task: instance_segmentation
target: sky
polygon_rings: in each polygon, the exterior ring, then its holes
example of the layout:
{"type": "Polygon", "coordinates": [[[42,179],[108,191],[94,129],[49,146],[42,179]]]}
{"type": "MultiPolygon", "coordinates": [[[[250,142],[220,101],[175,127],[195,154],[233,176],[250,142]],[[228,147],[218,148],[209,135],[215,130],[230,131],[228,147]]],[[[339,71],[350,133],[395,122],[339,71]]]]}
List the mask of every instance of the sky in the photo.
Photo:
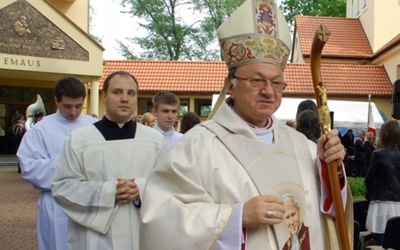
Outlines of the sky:
{"type": "MultiPolygon", "coordinates": [[[[120,5],[118,0],[90,0],[90,4],[94,10],[92,20],[91,33],[97,37],[102,38],[102,45],[105,49],[103,55],[103,59],[108,60],[121,60],[125,59],[119,51],[119,46],[116,41],[119,40],[126,44],[130,43],[125,39],[128,37],[132,38],[139,32],[138,25],[134,24],[138,22],[138,18],[133,17],[126,13],[122,13],[125,9],[120,5]]],[[[195,18],[190,14],[180,13],[184,15],[184,19],[189,18],[195,18]]],[[[276,0],[278,6],[281,0],[276,0]]]]}
{"type": "MultiPolygon", "coordinates": [[[[105,48],[103,55],[103,59],[110,60],[115,60],[124,59],[124,58],[119,51],[119,46],[116,40],[122,41],[125,45],[135,46],[125,38],[130,38],[147,35],[145,31],[139,29],[139,25],[135,25],[140,19],[123,12],[129,10],[124,8],[120,5],[118,0],[90,0],[90,5],[94,8],[92,19],[91,30],[91,34],[102,39],[101,45],[105,48]]],[[[178,14],[183,18],[184,22],[189,23],[195,22],[202,16],[193,16],[191,12],[183,8],[178,14]]],[[[140,49],[139,45],[136,49],[140,49]]]]}
{"type": "Polygon", "coordinates": [[[91,33],[96,36],[102,39],[102,45],[105,49],[103,55],[103,59],[110,60],[119,60],[124,58],[119,51],[119,46],[116,41],[117,40],[125,42],[127,37],[133,37],[133,32],[137,31],[135,25],[135,17],[132,17],[128,14],[120,12],[124,11],[123,7],[119,4],[117,0],[90,0],[90,5],[93,7],[94,11],[92,19],[92,24],[91,33]]]}

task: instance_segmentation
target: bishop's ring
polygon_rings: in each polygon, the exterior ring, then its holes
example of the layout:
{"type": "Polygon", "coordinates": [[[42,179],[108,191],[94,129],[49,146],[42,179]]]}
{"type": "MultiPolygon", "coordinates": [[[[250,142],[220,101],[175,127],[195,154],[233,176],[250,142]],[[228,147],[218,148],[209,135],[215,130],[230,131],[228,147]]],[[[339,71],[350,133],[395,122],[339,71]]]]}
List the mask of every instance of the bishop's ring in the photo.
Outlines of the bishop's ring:
{"type": "Polygon", "coordinates": [[[266,213],[266,217],[269,218],[275,218],[276,216],[276,212],[274,210],[270,210],[266,213]]]}

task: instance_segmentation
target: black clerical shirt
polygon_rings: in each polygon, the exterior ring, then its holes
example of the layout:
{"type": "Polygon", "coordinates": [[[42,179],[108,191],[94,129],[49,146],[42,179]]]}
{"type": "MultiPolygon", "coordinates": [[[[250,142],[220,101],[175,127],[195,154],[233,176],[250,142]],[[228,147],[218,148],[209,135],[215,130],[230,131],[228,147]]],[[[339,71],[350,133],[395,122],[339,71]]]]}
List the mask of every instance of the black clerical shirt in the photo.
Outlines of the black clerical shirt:
{"type": "Polygon", "coordinates": [[[118,124],[110,120],[105,116],[104,115],[103,119],[98,121],[99,122],[94,123],[94,125],[100,132],[107,141],[110,140],[115,140],[130,139],[135,138],[137,123],[131,120],[127,122],[120,128],[118,124]]]}

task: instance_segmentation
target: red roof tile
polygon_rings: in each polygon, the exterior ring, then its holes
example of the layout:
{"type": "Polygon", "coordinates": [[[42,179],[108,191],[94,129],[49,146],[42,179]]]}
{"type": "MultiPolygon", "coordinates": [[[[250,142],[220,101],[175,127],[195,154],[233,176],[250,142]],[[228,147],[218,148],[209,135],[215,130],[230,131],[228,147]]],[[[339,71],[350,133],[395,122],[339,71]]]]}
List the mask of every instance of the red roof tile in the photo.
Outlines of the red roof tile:
{"type": "MultiPolygon", "coordinates": [[[[343,97],[348,96],[366,96],[371,93],[374,96],[389,97],[392,93],[392,84],[383,66],[367,65],[330,64],[322,64],[321,67],[323,81],[326,87],[328,96],[339,96],[343,97]]],[[[312,81],[310,65],[308,64],[288,64],[285,74],[288,85],[285,91],[285,95],[291,96],[300,95],[309,95],[310,93],[314,93],[312,81]]]]}
{"type": "Polygon", "coordinates": [[[227,74],[227,68],[224,62],[205,62],[183,61],[146,61],[142,60],[132,61],[118,61],[106,60],[103,69],[103,76],[99,81],[101,86],[106,76],[114,71],[121,70],[127,71],[136,77],[139,83],[139,89],[142,91],[157,91],[166,90],[175,92],[202,93],[216,93],[220,91],[223,85],[223,81],[227,74]]]}
{"type": "MultiPolygon", "coordinates": [[[[225,78],[227,74],[227,69],[224,62],[204,62],[182,61],[120,61],[106,60],[104,63],[103,75],[99,81],[101,86],[106,76],[114,71],[121,70],[127,71],[131,73],[138,79],[140,91],[153,92],[164,90],[179,93],[185,92],[186,94],[195,93],[201,93],[205,94],[214,93],[219,93],[222,87],[225,78]]],[[[327,89],[328,95],[347,96],[358,96],[367,95],[370,93],[374,96],[382,96],[389,97],[392,92],[392,85],[383,66],[365,65],[327,64],[323,64],[322,69],[323,79],[327,89]]],[[[284,74],[289,85],[283,94],[288,96],[305,95],[314,95],[310,68],[309,64],[288,64],[284,74]]]]}
{"type": "Polygon", "coordinates": [[[310,56],[311,48],[312,43],[316,29],[322,24],[325,24],[331,33],[329,39],[324,48],[322,56],[334,57],[357,58],[368,58],[373,56],[372,50],[359,19],[353,18],[327,17],[301,16],[296,16],[295,19],[296,27],[300,41],[301,50],[305,56],[310,56]]]}

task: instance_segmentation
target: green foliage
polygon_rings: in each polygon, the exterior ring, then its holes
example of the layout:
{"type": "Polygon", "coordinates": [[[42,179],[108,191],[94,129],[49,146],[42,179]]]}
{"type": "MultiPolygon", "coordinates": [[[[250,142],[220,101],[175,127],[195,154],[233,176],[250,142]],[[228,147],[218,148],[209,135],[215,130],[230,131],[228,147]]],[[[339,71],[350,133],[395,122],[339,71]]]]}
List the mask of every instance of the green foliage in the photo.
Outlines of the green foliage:
{"type": "MultiPolygon", "coordinates": [[[[235,11],[237,7],[241,5],[245,0],[191,0],[194,5],[194,10],[201,12],[205,11],[208,15],[201,21],[200,28],[203,32],[205,42],[209,43],[217,37],[216,31],[231,14],[235,11]]],[[[221,53],[220,57],[221,61],[223,59],[221,53]]]]}
{"type": "Polygon", "coordinates": [[[129,13],[140,18],[145,21],[139,23],[140,27],[147,31],[147,35],[143,37],[133,37],[128,40],[140,46],[143,51],[139,56],[137,52],[131,50],[128,46],[119,42],[121,50],[126,58],[139,57],[145,59],[178,60],[216,60],[220,58],[219,50],[211,46],[216,37],[216,30],[231,13],[235,9],[245,0],[142,0],[120,0],[123,6],[130,8],[129,13]],[[186,22],[180,13],[186,13],[192,10],[193,21],[186,22]]]}
{"type": "Polygon", "coordinates": [[[178,108],[178,116],[182,116],[186,113],[188,112],[188,106],[184,105],[180,105],[178,108]]]}
{"type": "Polygon", "coordinates": [[[128,46],[127,46],[123,43],[121,41],[117,41],[118,45],[119,43],[121,54],[122,52],[122,57],[123,55],[126,59],[131,60],[136,60],[138,59],[136,55],[135,55],[130,51],[128,46]]]}
{"type": "Polygon", "coordinates": [[[96,36],[92,34],[89,35],[93,38],[91,39],[93,39],[99,43],[100,44],[102,44],[103,40],[102,42],[102,38],[96,36]]]}
{"type": "Polygon", "coordinates": [[[366,193],[365,180],[363,177],[347,177],[348,184],[351,190],[353,197],[354,200],[358,199],[362,199],[364,198],[366,193]]]}
{"type": "Polygon", "coordinates": [[[295,16],[300,15],[319,16],[342,17],[346,17],[346,0],[315,0],[311,1],[301,0],[282,0],[280,7],[286,19],[291,27],[295,26],[294,25],[294,20],[295,16]]]}
{"type": "Polygon", "coordinates": [[[191,0],[195,7],[195,10],[208,12],[208,14],[202,22],[203,26],[206,27],[207,31],[215,32],[218,28],[236,8],[244,2],[244,0],[191,0]]]}
{"type": "Polygon", "coordinates": [[[208,117],[211,112],[211,106],[206,105],[202,105],[201,107],[200,105],[200,115],[204,117],[208,117]]]}

